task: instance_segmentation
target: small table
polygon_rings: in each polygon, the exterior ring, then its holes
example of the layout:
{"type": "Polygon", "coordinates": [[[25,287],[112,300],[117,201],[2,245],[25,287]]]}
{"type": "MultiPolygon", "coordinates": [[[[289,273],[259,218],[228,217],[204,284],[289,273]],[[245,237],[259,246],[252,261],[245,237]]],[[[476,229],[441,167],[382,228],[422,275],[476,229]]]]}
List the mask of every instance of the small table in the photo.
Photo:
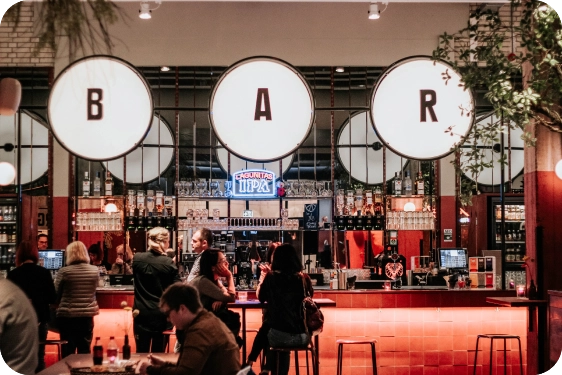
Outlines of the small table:
{"type": "MultiPolygon", "coordinates": [[[[234,302],[228,303],[228,308],[238,308],[242,310],[242,331],[243,345],[242,349],[243,357],[243,365],[245,365],[247,348],[246,347],[246,309],[262,309],[268,305],[257,300],[253,299],[242,302],[238,300],[234,302]]],[[[313,298],[314,302],[320,307],[336,307],[336,302],[330,299],[324,298],[313,298]]],[[[319,335],[314,336],[316,351],[316,362],[314,365],[316,369],[316,373],[318,373],[319,367],[319,335]]]]}
{"type": "Polygon", "coordinates": [[[529,331],[533,333],[535,322],[534,324],[535,318],[534,320],[535,311],[538,306],[545,306],[548,302],[545,300],[529,300],[528,298],[512,297],[487,297],[485,302],[489,303],[507,307],[528,307],[528,319],[529,331]]]}
{"type": "MultiPolygon", "coordinates": [[[[70,374],[67,363],[73,368],[84,367],[89,367],[93,365],[93,354],[73,354],[66,357],[38,373],[37,375],[59,375],[70,374]]],[[[177,361],[178,354],[173,353],[155,353],[155,355],[162,358],[167,361],[173,362],[177,361]]],[[[147,361],[147,353],[134,353],[129,360],[142,362],[147,361]]]]}

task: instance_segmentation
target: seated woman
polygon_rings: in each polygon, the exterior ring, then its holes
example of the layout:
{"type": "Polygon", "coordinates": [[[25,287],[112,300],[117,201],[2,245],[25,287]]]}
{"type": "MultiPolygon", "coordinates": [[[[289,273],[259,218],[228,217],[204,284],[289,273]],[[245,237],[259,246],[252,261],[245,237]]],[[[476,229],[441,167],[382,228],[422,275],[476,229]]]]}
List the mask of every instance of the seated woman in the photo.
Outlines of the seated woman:
{"type": "MultiPolygon", "coordinates": [[[[268,321],[270,328],[268,335],[269,344],[273,347],[306,347],[310,342],[310,337],[305,328],[302,313],[302,302],[306,294],[305,289],[312,297],[313,293],[312,284],[308,275],[302,273],[303,268],[294,246],[287,244],[283,244],[275,249],[271,267],[272,272],[266,275],[259,287],[258,297],[261,302],[267,302],[268,308],[268,321]]],[[[287,375],[289,370],[290,353],[286,352],[279,353],[279,373],[276,374],[276,357],[270,352],[267,359],[267,367],[274,375],[287,375]]]]}
{"type": "Polygon", "coordinates": [[[228,262],[224,253],[216,249],[208,249],[201,254],[200,271],[198,276],[190,282],[199,292],[201,301],[204,308],[212,312],[224,322],[230,329],[233,333],[239,345],[241,345],[241,338],[239,337],[240,327],[240,318],[239,314],[228,310],[226,304],[235,301],[236,295],[233,276],[228,267],[228,262]],[[228,286],[225,288],[220,280],[221,277],[226,278],[228,286]]]}
{"type": "Polygon", "coordinates": [[[133,255],[131,249],[127,244],[126,251],[123,250],[124,246],[122,244],[116,247],[116,253],[117,257],[115,263],[112,265],[110,273],[113,274],[124,274],[128,275],[132,274],[132,263],[133,255]]]}

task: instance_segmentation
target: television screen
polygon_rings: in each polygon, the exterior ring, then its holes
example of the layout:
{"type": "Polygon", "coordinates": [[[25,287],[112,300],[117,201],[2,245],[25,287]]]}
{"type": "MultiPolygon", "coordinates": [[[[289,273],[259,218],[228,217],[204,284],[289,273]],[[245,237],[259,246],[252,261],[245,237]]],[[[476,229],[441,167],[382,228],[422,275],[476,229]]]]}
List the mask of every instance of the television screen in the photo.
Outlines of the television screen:
{"type": "Polygon", "coordinates": [[[439,256],[440,268],[444,269],[449,268],[468,268],[467,259],[467,250],[462,248],[440,248],[439,251],[439,256]]]}
{"type": "Polygon", "coordinates": [[[64,250],[56,250],[50,249],[52,250],[39,250],[39,264],[49,270],[58,270],[64,266],[64,250]]]}

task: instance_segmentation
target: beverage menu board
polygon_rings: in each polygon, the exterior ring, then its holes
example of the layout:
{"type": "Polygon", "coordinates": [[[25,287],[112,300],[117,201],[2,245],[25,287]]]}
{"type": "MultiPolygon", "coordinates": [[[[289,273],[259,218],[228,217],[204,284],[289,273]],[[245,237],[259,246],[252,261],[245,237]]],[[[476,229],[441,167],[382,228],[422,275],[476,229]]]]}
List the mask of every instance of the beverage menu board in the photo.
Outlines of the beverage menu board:
{"type": "Polygon", "coordinates": [[[51,270],[57,270],[63,267],[64,263],[64,250],[41,250],[39,252],[40,264],[45,268],[51,270]]]}

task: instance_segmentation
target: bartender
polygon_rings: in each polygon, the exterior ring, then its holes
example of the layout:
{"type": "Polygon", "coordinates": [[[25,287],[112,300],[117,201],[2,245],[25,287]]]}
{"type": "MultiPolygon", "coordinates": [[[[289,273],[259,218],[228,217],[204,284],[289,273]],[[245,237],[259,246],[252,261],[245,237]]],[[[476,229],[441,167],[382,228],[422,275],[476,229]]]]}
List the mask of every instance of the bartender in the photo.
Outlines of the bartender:
{"type": "Polygon", "coordinates": [[[111,268],[111,274],[121,274],[132,275],[132,268],[131,268],[133,256],[132,251],[128,245],[126,247],[126,251],[124,251],[124,247],[122,243],[121,245],[117,246],[116,251],[116,255],[117,257],[111,268]]]}
{"type": "Polygon", "coordinates": [[[41,251],[42,250],[46,250],[48,246],[48,236],[45,234],[39,234],[37,237],[37,249],[41,251]]]}

